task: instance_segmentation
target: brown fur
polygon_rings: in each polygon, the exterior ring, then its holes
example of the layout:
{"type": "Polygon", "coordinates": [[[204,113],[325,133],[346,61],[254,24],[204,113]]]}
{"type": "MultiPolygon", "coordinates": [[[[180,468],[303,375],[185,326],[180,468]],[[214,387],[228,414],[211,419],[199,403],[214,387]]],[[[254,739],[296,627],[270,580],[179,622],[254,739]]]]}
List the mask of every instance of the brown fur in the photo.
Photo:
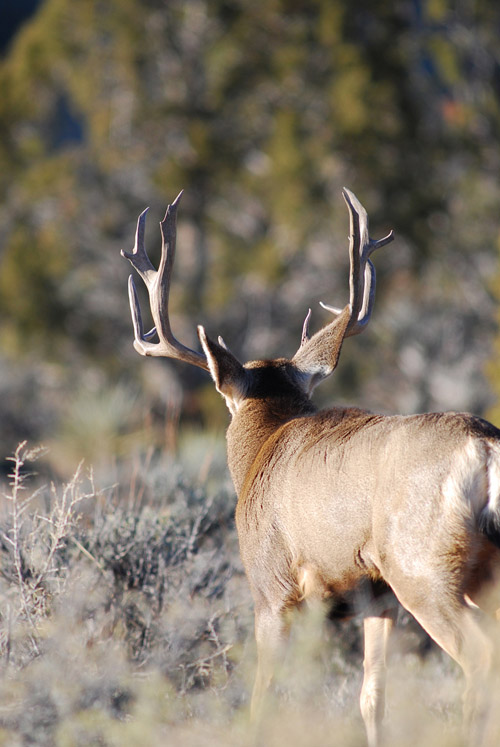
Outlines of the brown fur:
{"type": "MultiPolygon", "coordinates": [[[[481,516],[488,507],[488,445],[500,442],[500,432],[490,424],[467,414],[437,413],[412,416],[380,416],[354,408],[335,408],[317,412],[302,398],[300,389],[286,397],[276,393],[276,376],[266,397],[261,379],[258,383],[259,398],[248,397],[235,413],[227,433],[228,461],[238,495],[236,514],[241,554],[255,601],[260,673],[254,690],[253,707],[257,710],[273,668],[269,665],[288,626],[287,610],[308,600],[327,599],[340,605],[367,580],[391,588],[402,605],[412,612],[431,636],[463,666],[475,699],[490,663],[489,643],[471,615],[467,599],[492,612],[500,606],[498,598],[491,599],[491,589],[497,580],[498,552],[481,530],[481,516]],[[260,619],[264,620],[261,640],[258,634],[260,619]],[[478,656],[485,671],[477,671],[478,656]],[[275,640],[273,652],[267,645],[275,640]]],[[[363,710],[372,745],[380,739],[381,697],[378,687],[370,688],[370,680],[381,676],[366,650],[367,684],[361,697],[371,702],[363,710]]],[[[366,615],[385,621],[379,628],[370,622],[367,639],[382,658],[385,649],[376,646],[376,629],[386,641],[394,602],[390,596],[382,597],[382,603],[365,595],[366,615]]],[[[269,370],[268,366],[251,365],[247,371],[269,370]]],[[[472,705],[469,712],[475,713],[480,706],[472,705]]]]}

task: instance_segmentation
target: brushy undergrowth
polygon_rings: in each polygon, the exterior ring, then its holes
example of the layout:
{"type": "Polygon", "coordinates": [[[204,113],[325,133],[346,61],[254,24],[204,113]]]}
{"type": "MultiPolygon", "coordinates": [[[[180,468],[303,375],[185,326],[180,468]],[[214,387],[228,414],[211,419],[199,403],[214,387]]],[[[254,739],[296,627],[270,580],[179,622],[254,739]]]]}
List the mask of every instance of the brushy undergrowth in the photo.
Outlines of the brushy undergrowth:
{"type": "MultiPolygon", "coordinates": [[[[0,519],[0,745],[83,745],[283,745],[363,745],[365,738],[357,703],[362,673],[360,622],[325,624],[318,614],[301,615],[293,630],[291,649],[269,699],[268,716],[256,735],[248,722],[248,703],[255,663],[252,602],[239,558],[233,515],[235,498],[227,478],[199,484],[168,458],[148,459],[134,474],[133,489],[98,488],[81,467],[67,484],[37,487],[30,470],[42,451],[21,444],[12,458],[10,482],[4,486],[0,519]]],[[[422,658],[422,639],[408,620],[403,618],[403,629],[395,638],[404,640],[405,656],[393,656],[389,681],[389,714],[394,744],[458,745],[459,703],[462,680],[456,667],[432,647],[422,658]]]]}

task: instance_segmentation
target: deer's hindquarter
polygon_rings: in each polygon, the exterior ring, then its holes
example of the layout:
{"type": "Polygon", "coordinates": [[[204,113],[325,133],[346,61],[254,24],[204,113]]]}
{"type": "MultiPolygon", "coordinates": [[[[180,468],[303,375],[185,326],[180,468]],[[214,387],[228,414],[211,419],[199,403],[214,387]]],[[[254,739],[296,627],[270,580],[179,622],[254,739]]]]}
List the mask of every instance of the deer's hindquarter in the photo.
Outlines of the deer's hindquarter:
{"type": "Polygon", "coordinates": [[[491,450],[498,452],[498,434],[477,418],[463,414],[441,413],[387,419],[388,433],[379,439],[386,444],[387,461],[384,469],[379,465],[379,477],[373,514],[374,560],[384,579],[396,592],[404,606],[421,605],[433,599],[444,578],[448,579],[446,593],[452,598],[458,598],[475,584],[474,577],[480,564],[484,577],[487,557],[493,549],[479,530],[482,515],[491,499],[491,450]]]}
{"type": "Polygon", "coordinates": [[[430,564],[460,564],[465,556],[481,549],[470,545],[470,524],[488,501],[484,435],[471,427],[471,422],[456,415],[391,417],[375,416],[356,410],[339,409],[288,422],[285,433],[261,451],[239,497],[237,520],[242,558],[248,574],[261,593],[275,594],[274,586],[281,585],[292,601],[309,593],[320,596],[344,592],[355,587],[362,577],[382,578],[395,589],[412,578],[425,594],[430,564]]]}

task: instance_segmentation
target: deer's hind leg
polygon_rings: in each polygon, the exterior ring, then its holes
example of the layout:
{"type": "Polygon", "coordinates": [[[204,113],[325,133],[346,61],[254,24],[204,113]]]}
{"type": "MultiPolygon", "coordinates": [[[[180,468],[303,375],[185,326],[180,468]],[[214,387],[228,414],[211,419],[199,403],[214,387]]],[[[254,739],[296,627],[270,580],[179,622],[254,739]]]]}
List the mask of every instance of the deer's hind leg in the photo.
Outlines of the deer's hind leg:
{"type": "Polygon", "coordinates": [[[366,730],[369,747],[379,747],[382,737],[382,722],[385,710],[386,660],[387,644],[394,621],[395,611],[388,611],[378,616],[369,616],[364,618],[364,676],[360,699],[360,707],[366,730]]]}
{"type": "Polygon", "coordinates": [[[484,739],[490,708],[488,684],[492,670],[494,647],[491,639],[486,633],[480,622],[478,611],[471,609],[460,595],[451,596],[449,589],[437,593],[426,595],[425,599],[419,594],[419,601],[402,599],[403,606],[413,615],[435,642],[459,664],[465,676],[466,684],[463,701],[465,729],[472,745],[490,744],[484,739]]]}
{"type": "Polygon", "coordinates": [[[272,681],[276,667],[283,656],[289,633],[289,624],[286,606],[273,606],[261,603],[255,607],[255,636],[257,648],[257,670],[251,700],[251,719],[257,722],[262,715],[263,706],[265,695],[272,681]]]}
{"type": "Polygon", "coordinates": [[[280,582],[266,578],[265,594],[254,590],[255,610],[255,632],[258,660],[257,671],[251,701],[251,712],[252,720],[260,718],[265,694],[273,678],[277,664],[283,659],[290,631],[292,611],[304,603],[315,604],[322,601],[325,595],[326,587],[324,582],[313,566],[305,564],[290,564],[287,568],[283,568],[281,574],[276,574],[280,582]]]}

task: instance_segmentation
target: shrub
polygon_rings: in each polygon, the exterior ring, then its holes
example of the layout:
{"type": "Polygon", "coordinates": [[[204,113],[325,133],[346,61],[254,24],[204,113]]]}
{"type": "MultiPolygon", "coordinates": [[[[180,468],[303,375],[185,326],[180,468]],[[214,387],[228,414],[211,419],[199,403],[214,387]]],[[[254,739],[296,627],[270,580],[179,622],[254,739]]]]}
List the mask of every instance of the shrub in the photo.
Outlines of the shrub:
{"type": "MultiPolygon", "coordinates": [[[[365,742],[357,701],[362,675],[361,621],[325,624],[323,614],[302,615],[293,629],[291,649],[269,699],[269,713],[258,736],[248,727],[247,706],[255,666],[252,603],[239,558],[234,521],[234,496],[226,478],[220,478],[210,489],[187,476],[180,466],[164,458],[148,459],[136,470],[129,493],[116,486],[99,491],[81,466],[68,484],[39,486],[29,467],[43,453],[21,444],[12,458],[10,482],[5,488],[0,527],[0,745],[143,745],[147,744],[216,745],[286,744],[304,747],[327,743],[335,733],[337,742],[347,746],[365,742]]],[[[422,647],[422,635],[403,617],[405,659],[393,655],[389,679],[390,743],[458,745],[459,697],[462,681],[456,666],[434,648],[422,647]]]]}

